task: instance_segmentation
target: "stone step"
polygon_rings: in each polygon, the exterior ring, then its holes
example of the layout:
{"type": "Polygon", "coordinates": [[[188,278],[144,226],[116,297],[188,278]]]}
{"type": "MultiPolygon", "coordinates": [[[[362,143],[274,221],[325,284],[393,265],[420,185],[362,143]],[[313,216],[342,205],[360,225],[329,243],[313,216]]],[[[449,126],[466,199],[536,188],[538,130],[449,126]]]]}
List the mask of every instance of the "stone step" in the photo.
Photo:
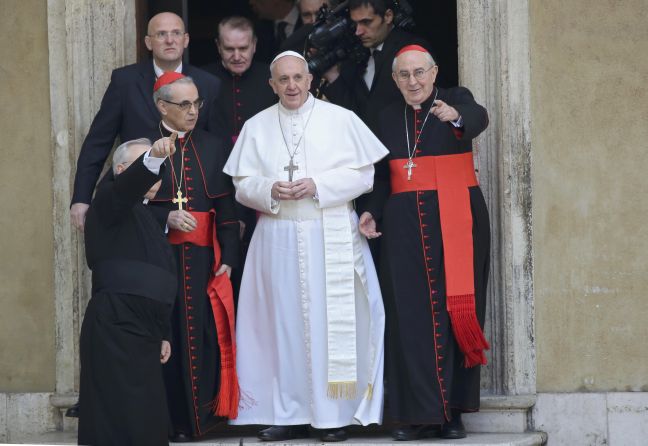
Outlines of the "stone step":
{"type": "MultiPolygon", "coordinates": [[[[428,439],[409,442],[395,442],[387,434],[380,432],[370,435],[354,435],[347,441],[340,444],[352,444],[356,446],[386,445],[411,446],[422,444],[428,445],[461,446],[540,446],[546,444],[547,437],[545,433],[539,432],[515,433],[470,433],[466,439],[456,440],[428,439]]],[[[227,436],[221,435],[207,437],[191,443],[203,446],[230,446],[256,444],[265,444],[269,446],[279,446],[284,445],[301,446],[324,445],[317,438],[303,439],[279,442],[262,443],[255,436],[248,436],[242,437],[231,434],[227,436]]],[[[76,434],[69,432],[55,432],[46,434],[11,439],[12,443],[39,445],[76,445],[76,434]]],[[[175,446],[183,445],[188,443],[170,443],[175,446]]]]}

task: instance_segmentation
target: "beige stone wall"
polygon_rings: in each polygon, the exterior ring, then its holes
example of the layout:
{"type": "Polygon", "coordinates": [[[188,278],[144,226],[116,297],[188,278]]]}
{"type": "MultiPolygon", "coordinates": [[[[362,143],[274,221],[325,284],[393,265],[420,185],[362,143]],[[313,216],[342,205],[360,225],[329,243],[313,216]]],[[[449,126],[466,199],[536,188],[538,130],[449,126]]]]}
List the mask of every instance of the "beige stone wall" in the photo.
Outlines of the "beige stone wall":
{"type": "Polygon", "coordinates": [[[532,0],[531,7],[532,128],[534,248],[537,361],[537,387],[539,392],[648,390],[648,200],[646,193],[648,169],[648,1],[640,0],[605,1],[575,0],[532,0]]]}
{"type": "Polygon", "coordinates": [[[4,40],[0,48],[0,130],[3,136],[0,148],[0,183],[2,190],[0,221],[2,248],[0,264],[0,392],[37,391],[53,391],[55,383],[55,367],[52,214],[52,165],[50,129],[49,80],[47,36],[47,0],[1,0],[0,26],[4,40]]]}

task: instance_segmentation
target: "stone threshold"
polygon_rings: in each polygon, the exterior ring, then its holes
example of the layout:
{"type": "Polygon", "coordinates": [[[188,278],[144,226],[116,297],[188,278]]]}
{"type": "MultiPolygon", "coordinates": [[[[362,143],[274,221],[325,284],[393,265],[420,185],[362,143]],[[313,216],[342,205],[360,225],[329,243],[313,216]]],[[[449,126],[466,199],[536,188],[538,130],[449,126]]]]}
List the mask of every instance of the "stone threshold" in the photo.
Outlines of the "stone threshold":
{"type": "MultiPolygon", "coordinates": [[[[382,432],[372,435],[354,436],[342,444],[352,444],[356,446],[387,445],[412,446],[422,444],[428,445],[461,446],[540,446],[546,444],[547,436],[541,432],[528,432],[530,433],[507,434],[479,433],[469,434],[467,438],[459,440],[430,439],[408,442],[396,442],[382,432]]],[[[317,438],[295,440],[279,442],[261,442],[256,437],[250,436],[240,437],[231,435],[227,437],[221,435],[202,439],[191,443],[170,443],[174,445],[197,444],[201,446],[233,446],[238,445],[261,444],[276,446],[286,445],[295,446],[308,446],[330,444],[320,442],[317,438]]],[[[28,436],[16,439],[12,444],[45,445],[76,445],[76,434],[71,432],[55,432],[40,435],[28,436]]]]}

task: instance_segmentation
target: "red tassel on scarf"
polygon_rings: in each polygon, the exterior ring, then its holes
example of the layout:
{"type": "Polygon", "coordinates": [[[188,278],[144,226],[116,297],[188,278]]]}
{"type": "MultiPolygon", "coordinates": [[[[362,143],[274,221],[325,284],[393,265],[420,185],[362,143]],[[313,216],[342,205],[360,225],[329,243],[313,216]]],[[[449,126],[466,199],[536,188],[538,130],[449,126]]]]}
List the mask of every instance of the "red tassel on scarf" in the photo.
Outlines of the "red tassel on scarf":
{"type": "Polygon", "coordinates": [[[484,351],[489,349],[490,347],[484,336],[476,316],[474,295],[462,295],[460,296],[447,296],[447,306],[451,321],[451,324],[455,338],[461,350],[464,354],[464,366],[468,368],[478,365],[485,365],[487,362],[484,351]]]}

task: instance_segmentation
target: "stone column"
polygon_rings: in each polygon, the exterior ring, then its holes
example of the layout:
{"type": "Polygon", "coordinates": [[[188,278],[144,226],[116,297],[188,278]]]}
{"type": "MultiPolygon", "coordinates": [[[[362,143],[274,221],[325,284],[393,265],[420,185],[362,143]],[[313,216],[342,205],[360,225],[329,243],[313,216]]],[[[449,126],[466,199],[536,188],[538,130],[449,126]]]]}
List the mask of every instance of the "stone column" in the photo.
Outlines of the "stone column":
{"type": "Polygon", "coordinates": [[[90,293],[89,274],[85,262],[82,234],[71,227],[69,211],[76,161],[84,138],[99,106],[113,69],[135,61],[136,42],[135,29],[135,0],[48,0],[48,25],[53,164],[52,180],[54,211],[56,327],[56,392],[50,400],[54,406],[64,408],[76,401],[79,381],[79,368],[78,341],[82,317],[90,293]]]}
{"type": "Polygon", "coordinates": [[[531,184],[530,97],[529,17],[528,0],[459,0],[457,6],[458,23],[460,84],[469,87],[479,102],[484,103],[489,112],[491,126],[477,141],[480,178],[491,215],[492,245],[487,334],[492,344],[489,366],[485,367],[482,378],[484,391],[496,395],[535,395],[536,368],[535,364],[532,246],[531,184]]]}

